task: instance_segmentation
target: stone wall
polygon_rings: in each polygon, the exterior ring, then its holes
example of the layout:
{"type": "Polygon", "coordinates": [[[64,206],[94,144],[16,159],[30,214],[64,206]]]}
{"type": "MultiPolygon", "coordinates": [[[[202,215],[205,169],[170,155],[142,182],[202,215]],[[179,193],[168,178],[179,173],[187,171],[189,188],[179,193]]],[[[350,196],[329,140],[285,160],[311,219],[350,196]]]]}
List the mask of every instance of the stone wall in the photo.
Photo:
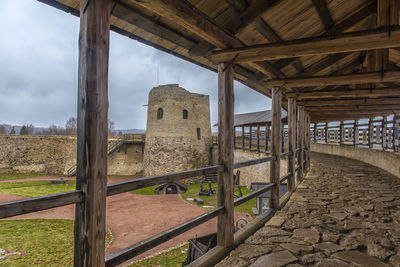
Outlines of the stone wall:
{"type": "Polygon", "coordinates": [[[330,144],[321,144],[311,143],[311,151],[316,152],[328,154],[341,156],[365,162],[374,166],[382,169],[400,178],[400,154],[389,151],[378,150],[374,149],[364,148],[349,146],[342,146],[330,144]]]}
{"type": "MultiPolygon", "coordinates": [[[[27,173],[66,174],[68,169],[76,164],[76,136],[46,136],[28,135],[24,136],[16,135],[0,135],[0,173],[27,173]]],[[[119,151],[115,151],[108,159],[108,164],[109,174],[130,175],[138,173],[143,170],[143,149],[141,145],[128,144],[123,146],[119,151]]],[[[109,147],[119,141],[118,139],[109,139],[109,147]]]]}
{"type": "Polygon", "coordinates": [[[194,94],[176,85],[163,85],[152,89],[149,94],[145,149],[144,160],[144,170],[146,175],[154,175],[200,168],[210,165],[211,153],[211,131],[210,118],[209,97],[206,95],[194,94]],[[184,109],[187,113],[187,119],[183,117],[184,109]],[[159,109],[162,109],[162,117],[160,118],[159,109]]]}

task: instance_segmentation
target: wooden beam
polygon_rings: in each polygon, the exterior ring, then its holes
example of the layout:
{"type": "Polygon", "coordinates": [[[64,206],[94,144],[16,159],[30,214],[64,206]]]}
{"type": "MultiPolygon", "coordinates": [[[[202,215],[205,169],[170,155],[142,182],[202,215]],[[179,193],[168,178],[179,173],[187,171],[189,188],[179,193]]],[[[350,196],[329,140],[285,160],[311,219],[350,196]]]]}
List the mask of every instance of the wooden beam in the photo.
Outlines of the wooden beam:
{"type": "Polygon", "coordinates": [[[106,207],[107,173],[108,117],[108,76],[110,16],[111,0],[98,0],[96,1],[81,1],[80,6],[79,62],[78,74],[78,120],[77,143],[77,175],[76,190],[82,190],[84,200],[76,205],[75,225],[74,266],[104,266],[106,207]]]}
{"type": "Polygon", "coordinates": [[[248,6],[248,5],[245,0],[224,0],[227,2],[236,10],[239,12],[242,12],[246,10],[248,6]]]}
{"type": "Polygon", "coordinates": [[[400,96],[400,87],[391,87],[389,88],[378,88],[372,89],[364,88],[354,89],[352,88],[326,91],[305,91],[289,93],[285,93],[286,97],[294,97],[300,100],[309,99],[332,98],[344,97],[361,98],[371,98],[393,96],[400,96]]]}
{"type": "Polygon", "coordinates": [[[316,9],[323,24],[326,31],[328,31],[333,25],[334,27],[334,22],[332,18],[331,14],[325,0],[312,0],[313,4],[316,9]]]}
{"type": "Polygon", "coordinates": [[[215,51],[211,57],[214,62],[229,62],[233,60],[237,63],[267,60],[305,56],[319,55],[335,53],[349,52],[366,50],[384,48],[398,47],[400,40],[400,26],[393,26],[390,30],[390,34],[388,34],[388,28],[383,28],[363,31],[344,33],[333,36],[314,37],[269,44],[265,44],[215,51]]]}
{"type": "Polygon", "coordinates": [[[218,223],[217,227],[218,239],[218,245],[225,247],[232,247],[234,242],[233,238],[234,230],[234,217],[233,194],[234,189],[233,180],[233,166],[234,144],[233,135],[234,137],[234,102],[233,79],[233,64],[218,64],[218,91],[219,95],[218,108],[219,119],[218,146],[218,164],[225,166],[224,171],[220,173],[218,184],[218,206],[224,206],[224,212],[218,216],[218,223]]]}
{"type": "Polygon", "coordinates": [[[275,158],[270,164],[270,182],[275,183],[275,187],[271,190],[270,199],[270,208],[275,209],[279,209],[279,202],[280,194],[279,196],[280,174],[280,165],[281,143],[281,105],[282,89],[279,87],[272,87],[272,108],[273,116],[272,114],[271,152],[271,156],[275,158]]]}
{"type": "Polygon", "coordinates": [[[260,17],[258,18],[257,18],[254,24],[255,29],[262,35],[270,42],[272,43],[277,42],[281,42],[283,41],[277,33],[260,17]]]}
{"type": "Polygon", "coordinates": [[[318,107],[327,106],[349,105],[398,105],[400,102],[400,98],[380,98],[376,99],[359,99],[351,100],[347,99],[341,100],[316,100],[298,101],[298,103],[307,107],[314,106],[318,107]]]}
{"type": "Polygon", "coordinates": [[[295,177],[296,161],[295,163],[296,155],[295,151],[296,149],[296,109],[297,111],[296,103],[296,99],[291,97],[288,100],[288,152],[290,153],[288,159],[288,173],[292,173],[293,174],[288,180],[288,189],[290,192],[294,191],[295,187],[295,177]]]}
{"type": "Polygon", "coordinates": [[[250,24],[261,15],[279,1],[277,0],[254,0],[251,4],[245,11],[241,13],[237,16],[232,17],[228,22],[223,25],[223,28],[229,32],[235,35],[250,24]]]}
{"type": "Polygon", "coordinates": [[[399,104],[389,105],[344,105],[326,106],[322,107],[318,106],[312,107],[306,107],[307,112],[308,111],[334,111],[361,110],[396,110],[400,109],[400,102],[399,104]]]}
{"type": "MultiPolygon", "coordinates": [[[[324,35],[333,35],[341,33],[352,27],[356,24],[365,19],[376,12],[376,4],[374,0],[370,3],[365,5],[363,8],[351,15],[346,19],[338,23],[329,29],[327,33],[324,35]]],[[[292,62],[294,60],[291,58],[287,58],[279,60],[278,61],[274,63],[274,67],[280,69],[286,66],[292,62]]],[[[306,75],[310,75],[315,73],[309,73],[306,75]]],[[[313,65],[318,63],[318,62],[313,64],[313,65]]],[[[330,65],[334,64],[333,62],[332,64],[328,64],[330,65]]]]}
{"type": "Polygon", "coordinates": [[[304,157],[303,159],[304,141],[304,106],[298,106],[297,115],[297,148],[301,150],[300,151],[298,155],[298,164],[300,168],[299,168],[297,176],[298,181],[302,181],[304,171],[303,166],[304,157]]]}
{"type": "Polygon", "coordinates": [[[351,74],[337,75],[317,76],[305,77],[268,80],[267,85],[268,87],[277,86],[283,86],[291,88],[294,87],[309,87],[318,86],[341,85],[357,84],[372,83],[379,83],[395,81],[400,81],[400,71],[387,71],[383,73],[381,72],[374,72],[351,74]]]}

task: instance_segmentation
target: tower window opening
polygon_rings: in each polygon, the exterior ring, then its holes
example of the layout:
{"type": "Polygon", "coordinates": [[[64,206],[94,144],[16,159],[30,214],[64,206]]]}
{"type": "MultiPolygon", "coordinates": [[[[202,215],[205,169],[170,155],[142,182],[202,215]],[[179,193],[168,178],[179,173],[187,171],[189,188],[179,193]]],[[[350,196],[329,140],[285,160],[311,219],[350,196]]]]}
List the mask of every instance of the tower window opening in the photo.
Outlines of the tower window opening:
{"type": "Polygon", "coordinates": [[[201,139],[201,135],[200,128],[197,128],[197,137],[199,141],[201,139]]]}
{"type": "Polygon", "coordinates": [[[161,108],[160,107],[157,111],[157,119],[162,119],[163,117],[163,109],[161,108]]]}
{"type": "Polygon", "coordinates": [[[188,112],[185,108],[183,111],[183,119],[188,119],[188,112]]]}

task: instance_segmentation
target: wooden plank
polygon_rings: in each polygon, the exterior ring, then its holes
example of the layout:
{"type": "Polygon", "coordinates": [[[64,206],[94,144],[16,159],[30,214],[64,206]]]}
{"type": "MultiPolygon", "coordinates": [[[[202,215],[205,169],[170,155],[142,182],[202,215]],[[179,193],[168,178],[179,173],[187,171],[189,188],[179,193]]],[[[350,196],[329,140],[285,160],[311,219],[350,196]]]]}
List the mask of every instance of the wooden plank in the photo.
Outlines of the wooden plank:
{"type": "Polygon", "coordinates": [[[387,105],[348,105],[328,106],[321,107],[317,106],[311,107],[306,107],[306,110],[311,111],[319,111],[323,112],[328,111],[366,111],[377,110],[375,111],[384,110],[399,110],[400,108],[400,102],[399,104],[387,105]]]}
{"type": "Polygon", "coordinates": [[[256,19],[270,8],[279,1],[275,0],[256,0],[251,2],[250,6],[243,12],[242,12],[236,16],[233,16],[228,22],[223,25],[223,28],[229,32],[235,35],[238,33],[250,24],[256,19]]]}
{"type": "Polygon", "coordinates": [[[360,88],[356,89],[350,88],[345,89],[343,88],[326,91],[300,91],[291,93],[291,92],[285,94],[286,97],[294,97],[300,100],[309,99],[332,98],[342,97],[363,98],[379,97],[392,96],[400,96],[400,87],[384,87],[382,88],[376,88],[372,89],[368,88],[360,88]]]}
{"type": "Polygon", "coordinates": [[[107,256],[106,257],[106,267],[116,266],[130,259],[155,247],[163,243],[168,241],[177,236],[217,216],[223,212],[224,207],[218,207],[214,209],[200,215],[176,226],[169,229],[137,243],[107,256]]]}
{"type": "Polygon", "coordinates": [[[133,179],[125,181],[113,183],[107,185],[107,196],[110,196],[127,192],[134,190],[151,186],[157,185],[174,181],[177,181],[188,178],[201,176],[211,172],[221,172],[224,168],[221,164],[216,166],[206,167],[198,169],[192,170],[166,174],[133,179]]]}
{"type": "Polygon", "coordinates": [[[219,117],[218,126],[218,138],[219,142],[218,149],[218,164],[224,166],[224,170],[220,175],[218,183],[218,206],[225,209],[224,213],[218,216],[217,235],[218,233],[218,245],[225,247],[232,247],[234,241],[233,236],[234,228],[234,217],[233,194],[234,189],[233,182],[233,165],[234,151],[233,144],[234,114],[234,103],[233,80],[233,64],[218,64],[218,111],[219,117]]]}
{"type": "Polygon", "coordinates": [[[314,100],[298,101],[298,103],[308,107],[314,106],[315,107],[343,105],[361,105],[359,106],[366,105],[398,105],[400,100],[400,98],[392,97],[394,98],[387,98],[365,99],[356,99],[334,100],[314,100]]]}
{"type": "Polygon", "coordinates": [[[387,71],[383,72],[373,72],[352,74],[334,75],[315,76],[309,77],[301,77],[269,80],[267,83],[268,86],[281,86],[283,85],[290,88],[294,87],[298,87],[338,85],[360,84],[369,83],[379,83],[396,81],[400,80],[400,71],[387,71]]]}
{"type": "Polygon", "coordinates": [[[303,155],[304,155],[304,112],[304,106],[298,106],[298,110],[297,115],[298,116],[297,121],[298,122],[297,127],[297,137],[298,147],[300,150],[298,161],[300,168],[298,172],[298,180],[301,181],[303,177],[304,169],[304,164],[303,166],[304,159],[303,155]]]}
{"type": "Polygon", "coordinates": [[[267,157],[265,157],[257,159],[254,159],[246,161],[234,163],[234,169],[236,169],[240,168],[254,165],[267,162],[273,161],[275,158],[271,156],[267,157]]]}
{"type": "Polygon", "coordinates": [[[74,191],[61,193],[44,196],[14,201],[0,203],[0,219],[39,211],[81,202],[83,198],[81,191],[76,190],[74,191]]]}
{"type": "Polygon", "coordinates": [[[328,31],[334,24],[333,20],[328,7],[325,0],[312,0],[313,4],[316,9],[323,24],[326,31],[328,31]]]}
{"type": "Polygon", "coordinates": [[[398,47],[400,40],[400,26],[393,26],[388,36],[388,29],[384,28],[339,34],[335,36],[328,36],[314,37],[269,44],[265,44],[215,51],[211,57],[213,61],[218,63],[223,62],[229,62],[233,60],[237,63],[279,59],[303,56],[308,56],[357,51],[384,48],[398,47]]]}
{"type": "Polygon", "coordinates": [[[78,119],[77,142],[77,181],[76,186],[77,190],[82,190],[84,201],[76,205],[74,255],[74,266],[104,266],[106,205],[107,167],[108,123],[108,76],[110,19],[111,1],[105,0],[98,0],[85,3],[81,0],[80,7],[79,62],[78,75],[78,119]]]}
{"type": "Polygon", "coordinates": [[[281,107],[282,89],[279,87],[272,87],[272,110],[273,114],[272,119],[272,127],[271,151],[271,156],[275,158],[270,164],[270,182],[277,185],[271,190],[270,201],[270,206],[272,209],[279,208],[279,193],[280,165],[281,143],[281,107]]]}
{"type": "Polygon", "coordinates": [[[271,183],[261,188],[250,193],[239,198],[235,199],[234,204],[235,207],[240,205],[258,196],[263,193],[268,191],[275,187],[275,184],[271,183]]]}
{"type": "MultiPolygon", "coordinates": [[[[288,100],[288,150],[291,154],[288,158],[288,172],[291,173],[295,174],[295,161],[296,155],[295,151],[296,147],[296,113],[297,107],[295,98],[290,97],[288,100]]],[[[288,183],[288,191],[292,192],[293,190],[294,192],[295,184],[295,175],[291,175],[293,176],[289,178],[288,183]]]]}

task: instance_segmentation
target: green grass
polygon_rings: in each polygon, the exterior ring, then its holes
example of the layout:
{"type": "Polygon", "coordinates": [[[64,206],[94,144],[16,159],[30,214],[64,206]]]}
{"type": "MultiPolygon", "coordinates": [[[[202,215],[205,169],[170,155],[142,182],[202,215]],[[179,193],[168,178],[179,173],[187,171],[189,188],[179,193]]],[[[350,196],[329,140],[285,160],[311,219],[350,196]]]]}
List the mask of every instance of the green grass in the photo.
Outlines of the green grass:
{"type": "Polygon", "coordinates": [[[30,173],[26,174],[0,174],[0,181],[5,180],[12,180],[28,178],[35,177],[45,176],[45,174],[37,173],[30,173]]]}
{"type": "MultiPolygon", "coordinates": [[[[202,206],[206,205],[216,207],[217,205],[217,194],[216,194],[209,196],[199,196],[198,194],[200,191],[200,183],[196,183],[196,184],[189,185],[188,189],[186,192],[182,194],[182,198],[184,199],[197,197],[201,198],[204,202],[204,204],[198,204],[196,203],[198,206],[202,206]]],[[[256,199],[253,199],[239,206],[235,207],[235,211],[239,212],[248,213],[252,215],[252,208],[257,206],[256,205],[256,199]]],[[[242,188],[241,190],[243,195],[245,195],[251,192],[251,190],[247,188],[242,188]]],[[[217,191],[217,185],[213,183],[212,188],[217,191]]],[[[235,189],[235,194],[238,195],[237,189],[235,189]]],[[[204,188],[208,188],[208,185],[204,185],[204,188]]],[[[196,202],[191,201],[191,203],[195,203],[196,202]]]]}
{"type": "Polygon", "coordinates": [[[155,192],[156,186],[151,186],[149,187],[143,188],[131,191],[129,192],[133,194],[148,195],[156,195],[157,193],[155,192]]]}
{"type": "MultiPolygon", "coordinates": [[[[73,266],[73,220],[51,219],[30,219],[28,220],[4,220],[0,221],[0,248],[8,250],[11,252],[20,252],[22,256],[13,255],[0,260],[0,266],[20,267],[27,266],[73,266]]],[[[106,247],[111,241],[111,236],[107,230],[106,239],[106,247]]]]}
{"type": "Polygon", "coordinates": [[[188,244],[186,244],[182,246],[166,252],[160,254],[153,257],[142,260],[129,265],[129,267],[180,267],[187,255],[188,244]]]}
{"type": "Polygon", "coordinates": [[[59,185],[60,184],[51,185],[50,181],[27,181],[25,182],[14,182],[0,183],[0,194],[15,195],[25,197],[35,197],[65,192],[75,190],[75,186],[74,181],[67,181],[67,183],[59,185]]]}
{"type": "MultiPolygon", "coordinates": [[[[198,204],[193,201],[189,201],[193,204],[200,206],[206,206],[204,205],[216,207],[217,205],[217,194],[209,196],[199,196],[198,194],[200,191],[200,183],[195,184],[188,185],[188,190],[184,193],[181,194],[183,199],[198,197],[204,201],[204,204],[198,204]]],[[[253,215],[252,208],[256,207],[256,200],[255,198],[239,206],[235,207],[235,211],[239,212],[248,213],[253,215]]],[[[154,195],[158,194],[155,191],[156,186],[148,187],[132,191],[129,191],[133,194],[150,195],[154,195]]],[[[251,192],[251,190],[247,188],[242,188],[242,194],[245,195],[251,192]]],[[[217,191],[217,185],[213,183],[213,189],[217,191]]],[[[238,195],[237,189],[235,189],[235,194],[238,195]]],[[[208,188],[208,185],[204,185],[204,188],[208,188]]]]}

